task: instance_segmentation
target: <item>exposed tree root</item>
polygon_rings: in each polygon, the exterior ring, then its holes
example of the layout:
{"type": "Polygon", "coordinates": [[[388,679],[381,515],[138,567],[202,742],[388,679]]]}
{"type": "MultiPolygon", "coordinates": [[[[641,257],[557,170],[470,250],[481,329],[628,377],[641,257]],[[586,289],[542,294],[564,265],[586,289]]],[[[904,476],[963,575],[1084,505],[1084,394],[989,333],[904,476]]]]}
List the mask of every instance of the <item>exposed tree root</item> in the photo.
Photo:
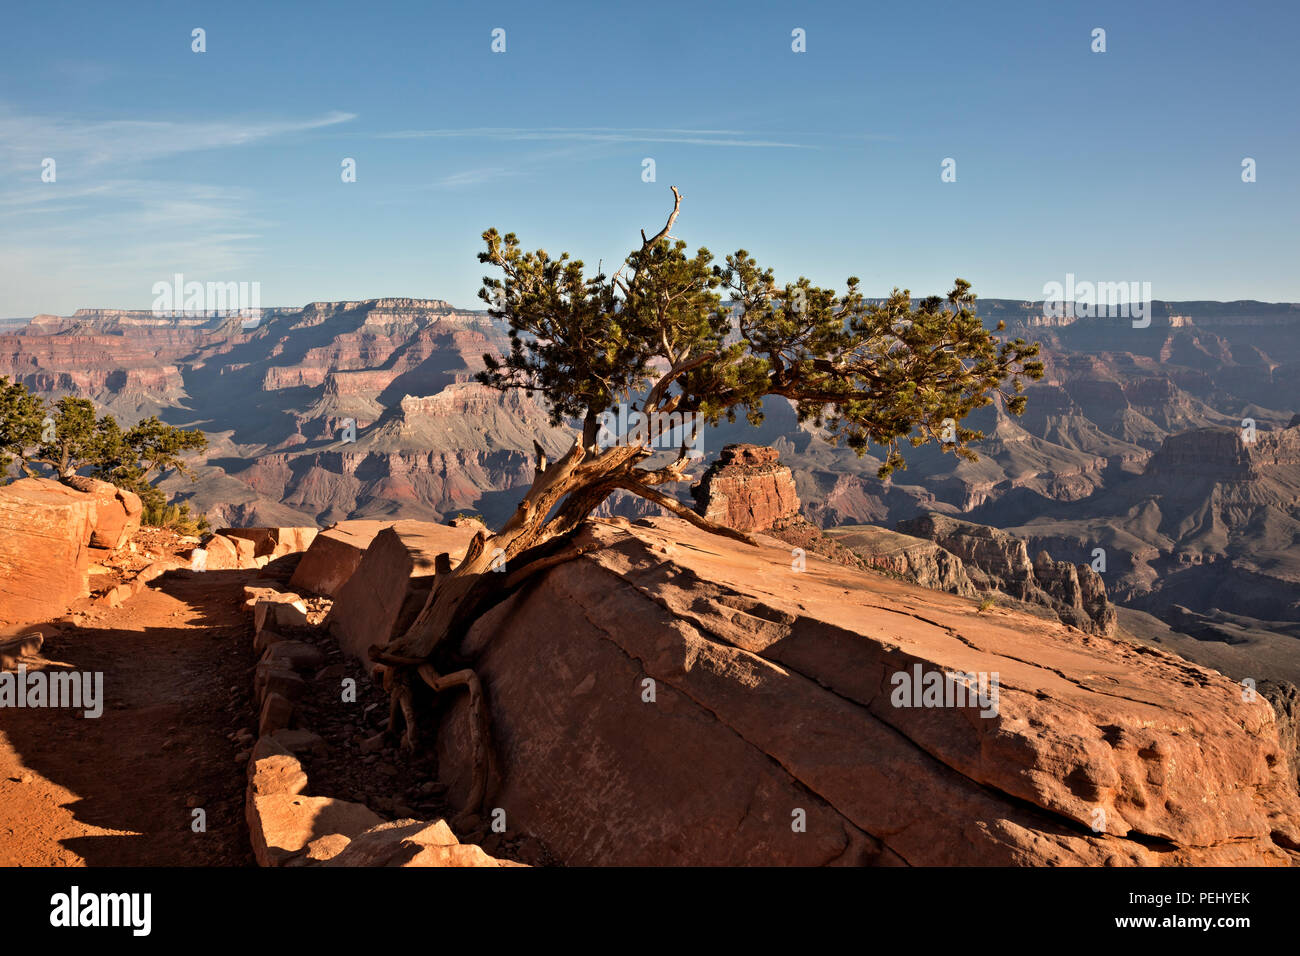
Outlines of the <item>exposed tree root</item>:
{"type": "Polygon", "coordinates": [[[473,670],[463,669],[447,675],[439,675],[432,665],[426,664],[418,667],[418,674],[436,694],[456,686],[464,686],[469,693],[470,727],[470,743],[473,763],[472,786],[460,819],[479,813],[485,797],[488,771],[488,719],[480,681],[473,670]]]}
{"type": "Polygon", "coordinates": [[[473,758],[473,783],[462,818],[477,813],[485,800],[488,774],[489,719],[480,681],[472,669],[465,668],[443,675],[435,664],[451,660],[468,628],[487,610],[509,597],[535,576],[585,553],[592,545],[576,545],[572,540],[586,519],[614,490],[623,489],[652,502],[706,530],[754,545],[753,537],[709,521],[652,486],[691,479],[684,472],[690,462],[684,446],[676,461],[655,470],[637,467],[652,451],[641,445],[620,445],[601,450],[576,442],[568,453],[551,463],[538,445],[535,479],[510,519],[496,534],[477,533],[454,568],[449,553],[436,555],[434,582],[423,609],[405,634],[386,645],[373,645],[369,650],[370,659],[384,666],[384,684],[390,695],[390,734],[403,724],[402,747],[411,751],[418,745],[412,679],[416,674],[436,693],[463,685],[470,694],[470,747],[473,758]]]}

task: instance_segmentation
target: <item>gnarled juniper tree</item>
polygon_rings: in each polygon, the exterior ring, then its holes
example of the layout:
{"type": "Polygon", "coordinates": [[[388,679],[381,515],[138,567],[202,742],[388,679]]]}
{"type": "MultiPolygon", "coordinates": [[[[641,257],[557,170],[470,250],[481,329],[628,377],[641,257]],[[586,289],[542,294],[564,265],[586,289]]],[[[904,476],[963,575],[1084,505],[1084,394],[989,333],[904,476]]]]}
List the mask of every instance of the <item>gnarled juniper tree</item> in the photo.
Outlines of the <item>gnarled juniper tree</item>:
{"type": "Polygon", "coordinates": [[[515,512],[497,533],[477,535],[454,570],[447,555],[440,556],[434,586],[421,614],[403,636],[370,652],[382,664],[393,701],[389,728],[397,728],[399,708],[406,720],[406,745],[414,746],[413,675],[436,691],[463,685],[471,691],[476,769],[470,811],[482,800],[486,776],[486,722],[478,682],[471,670],[440,674],[465,630],[485,607],[503,598],[531,575],[579,553],[571,541],[583,521],[616,489],[638,495],[705,529],[748,541],[747,535],[712,524],[657,487],[686,480],[686,447],[674,462],[643,468],[653,453],[647,441],[600,441],[603,414],[632,401],[651,421],[677,413],[709,425],[742,413],[757,425],[765,398],[785,398],[830,441],[841,441],[862,455],[873,443],[885,449],[881,478],[904,466],[900,445],[940,441],[944,449],[974,460],[968,443],[984,436],[960,424],[969,413],[1000,398],[1014,415],[1024,410],[1023,380],[1042,377],[1036,344],[998,339],[977,317],[969,282],[959,279],[946,297],[933,296],[914,305],[908,292],[895,290],[883,303],[866,302],[854,277],[842,293],[801,279],[782,286],[743,249],[718,266],[704,247],[689,255],[684,242],[670,237],[682,200],[674,186],[674,206],[662,231],[643,240],[612,275],[588,275],[578,259],[522,250],[516,235],[487,230],[479,259],[500,272],[485,279],[479,294],[509,327],[511,348],[505,357],[487,356],[478,380],[498,390],[522,389],[546,402],[554,425],[576,423],[573,447],[552,463],[537,445],[537,474],[515,512]],[[504,559],[508,573],[488,573],[504,559]]]}
{"type": "Polygon", "coordinates": [[[207,449],[207,437],[199,430],[185,430],[165,424],[154,415],[124,431],[112,415],[97,416],[92,400],[67,395],[50,406],[39,396],[34,395],[21,383],[0,375],[0,485],[7,481],[13,465],[26,477],[38,477],[42,467],[64,482],[82,472],[139,494],[144,506],[144,523],[196,528],[206,525],[201,516],[197,525],[190,519],[187,505],[168,505],[166,495],[155,483],[168,472],[194,478],[184,455],[207,449]]]}

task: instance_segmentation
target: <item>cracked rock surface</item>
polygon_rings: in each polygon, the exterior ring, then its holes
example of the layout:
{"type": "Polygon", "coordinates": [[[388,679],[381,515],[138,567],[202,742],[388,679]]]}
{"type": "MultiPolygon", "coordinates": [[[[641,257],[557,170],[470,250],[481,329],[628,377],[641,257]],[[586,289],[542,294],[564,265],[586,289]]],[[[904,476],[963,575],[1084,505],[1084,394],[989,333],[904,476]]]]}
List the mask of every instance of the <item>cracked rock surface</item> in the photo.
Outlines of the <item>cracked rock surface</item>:
{"type": "MultiPolygon", "coordinates": [[[[1300,804],[1272,709],[1261,695],[1244,701],[1240,684],[1172,655],[998,608],[981,613],[976,601],[808,557],[805,571],[792,570],[788,544],[764,537],[757,548],[697,530],[676,518],[594,521],[584,533],[606,545],[549,571],[474,624],[461,649],[476,659],[492,711],[494,772],[485,807],[504,809],[511,828],[535,834],[567,864],[1177,865],[1286,865],[1300,861],[1300,804]],[[937,706],[899,706],[898,676],[938,673],[949,692],[970,675],[998,681],[937,706]]],[[[452,804],[463,799],[469,783],[465,703],[460,699],[445,711],[438,736],[440,767],[452,804]]]]}

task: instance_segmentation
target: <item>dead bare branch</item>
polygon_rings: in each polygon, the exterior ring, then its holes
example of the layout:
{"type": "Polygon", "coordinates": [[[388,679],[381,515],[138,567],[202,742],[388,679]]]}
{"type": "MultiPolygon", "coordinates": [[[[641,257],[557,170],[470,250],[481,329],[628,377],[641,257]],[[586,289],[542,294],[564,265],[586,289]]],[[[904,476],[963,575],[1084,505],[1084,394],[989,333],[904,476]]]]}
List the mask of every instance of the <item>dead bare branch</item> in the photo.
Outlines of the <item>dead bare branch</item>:
{"type": "Polygon", "coordinates": [[[673,186],[670,188],[675,198],[674,207],[663,229],[651,239],[646,239],[644,230],[641,231],[643,242],[643,250],[651,248],[668,235],[679,214],[682,197],[677,188],[673,186]]]}

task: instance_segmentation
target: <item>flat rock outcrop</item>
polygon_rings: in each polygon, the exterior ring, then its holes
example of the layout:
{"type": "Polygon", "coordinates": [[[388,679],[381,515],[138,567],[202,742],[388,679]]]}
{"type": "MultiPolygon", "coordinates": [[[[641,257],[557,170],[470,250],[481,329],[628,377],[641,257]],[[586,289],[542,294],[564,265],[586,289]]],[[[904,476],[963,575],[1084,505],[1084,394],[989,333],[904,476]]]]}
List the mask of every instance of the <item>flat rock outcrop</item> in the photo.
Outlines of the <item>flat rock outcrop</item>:
{"type": "MultiPolygon", "coordinates": [[[[1179,658],[1000,608],[982,614],[972,600],[845,568],[812,556],[803,572],[792,569],[786,545],[767,538],[754,548],[664,518],[590,523],[582,536],[599,547],[549,570],[475,623],[460,649],[473,657],[492,711],[495,770],[485,806],[502,808],[513,826],[540,838],[568,864],[1283,865],[1300,859],[1300,804],[1272,708],[1260,695],[1247,700],[1239,684],[1179,658]]],[[[463,698],[446,711],[437,735],[440,772],[453,803],[464,799],[470,778],[463,698]]]]}
{"type": "Polygon", "coordinates": [[[42,620],[59,614],[74,601],[89,594],[89,549],[98,513],[97,498],[55,481],[43,478],[25,478],[0,487],[0,622],[15,624],[42,620]]]}

